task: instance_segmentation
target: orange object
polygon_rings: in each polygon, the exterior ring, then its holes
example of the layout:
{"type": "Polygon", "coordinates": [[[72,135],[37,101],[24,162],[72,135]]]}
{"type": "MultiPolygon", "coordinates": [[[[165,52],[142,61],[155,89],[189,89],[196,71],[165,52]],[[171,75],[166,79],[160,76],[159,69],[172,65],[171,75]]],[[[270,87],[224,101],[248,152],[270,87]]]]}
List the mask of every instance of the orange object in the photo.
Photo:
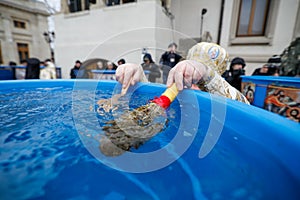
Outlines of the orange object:
{"type": "Polygon", "coordinates": [[[278,97],[274,95],[271,95],[269,96],[265,99],[265,103],[267,104],[271,104],[270,103],[274,105],[279,107],[283,107],[287,105],[279,101],[278,97]]]}
{"type": "Polygon", "coordinates": [[[175,83],[171,86],[172,87],[166,89],[164,93],[159,97],[154,99],[154,100],[151,101],[154,103],[155,103],[165,109],[169,107],[170,105],[174,100],[178,94],[178,90],[175,83]]]}

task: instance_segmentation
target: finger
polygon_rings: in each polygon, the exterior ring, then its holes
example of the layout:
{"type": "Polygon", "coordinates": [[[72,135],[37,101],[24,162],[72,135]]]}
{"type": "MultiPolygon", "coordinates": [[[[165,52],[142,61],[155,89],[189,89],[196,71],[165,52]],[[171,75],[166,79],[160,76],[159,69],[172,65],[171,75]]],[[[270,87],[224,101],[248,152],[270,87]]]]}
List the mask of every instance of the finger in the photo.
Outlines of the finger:
{"type": "Polygon", "coordinates": [[[183,71],[181,70],[176,72],[174,77],[175,79],[175,81],[177,88],[179,91],[183,90],[183,71]]]}
{"type": "Polygon", "coordinates": [[[135,85],[136,83],[140,81],[141,77],[142,77],[144,72],[142,72],[144,71],[139,69],[136,71],[135,72],[132,76],[132,78],[130,82],[131,85],[135,85]]]}
{"type": "Polygon", "coordinates": [[[124,79],[124,67],[125,66],[121,65],[116,69],[116,80],[122,84],[124,79]]]}
{"type": "Polygon", "coordinates": [[[192,84],[197,83],[199,82],[202,77],[202,72],[205,67],[204,65],[198,62],[190,60],[189,59],[186,63],[187,67],[186,65],[186,73],[190,75],[191,75],[191,79],[188,80],[191,81],[192,84]]]}
{"type": "Polygon", "coordinates": [[[133,76],[133,71],[131,70],[124,70],[124,71],[123,75],[124,73],[123,83],[122,87],[125,88],[129,86],[131,79],[133,76]]]}
{"type": "Polygon", "coordinates": [[[192,83],[197,83],[201,80],[206,69],[204,68],[206,68],[203,64],[199,63],[197,63],[197,67],[196,68],[196,63],[193,63],[192,65],[194,68],[193,76],[193,80],[192,83]]]}
{"type": "Polygon", "coordinates": [[[187,66],[187,63],[184,67],[183,78],[184,76],[184,83],[189,89],[192,85],[193,78],[194,68],[190,66],[187,66]]]}
{"type": "Polygon", "coordinates": [[[174,68],[172,69],[171,69],[168,75],[167,82],[166,83],[167,87],[171,87],[171,86],[174,82],[174,78],[175,68],[174,68]]]}
{"type": "Polygon", "coordinates": [[[194,70],[193,76],[192,79],[192,83],[195,84],[199,82],[202,78],[202,75],[199,70],[194,70]]]}

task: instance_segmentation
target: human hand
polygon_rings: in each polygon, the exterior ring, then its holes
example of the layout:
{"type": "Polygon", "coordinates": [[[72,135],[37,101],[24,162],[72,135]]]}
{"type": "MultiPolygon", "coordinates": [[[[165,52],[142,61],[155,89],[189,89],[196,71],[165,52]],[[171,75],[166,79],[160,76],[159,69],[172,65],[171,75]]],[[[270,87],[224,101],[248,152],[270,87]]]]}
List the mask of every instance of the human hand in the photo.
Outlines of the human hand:
{"type": "Polygon", "coordinates": [[[116,80],[122,84],[122,89],[121,94],[126,94],[128,87],[137,83],[138,82],[147,82],[147,79],[143,71],[143,68],[139,65],[131,63],[127,63],[120,65],[116,70],[116,80]]]}
{"type": "Polygon", "coordinates": [[[186,60],[179,62],[175,67],[170,70],[168,77],[167,83],[167,87],[169,87],[175,82],[176,85],[178,90],[182,90],[184,86],[191,88],[193,83],[197,83],[206,75],[207,71],[207,67],[203,64],[199,62],[191,60],[186,60]]]}

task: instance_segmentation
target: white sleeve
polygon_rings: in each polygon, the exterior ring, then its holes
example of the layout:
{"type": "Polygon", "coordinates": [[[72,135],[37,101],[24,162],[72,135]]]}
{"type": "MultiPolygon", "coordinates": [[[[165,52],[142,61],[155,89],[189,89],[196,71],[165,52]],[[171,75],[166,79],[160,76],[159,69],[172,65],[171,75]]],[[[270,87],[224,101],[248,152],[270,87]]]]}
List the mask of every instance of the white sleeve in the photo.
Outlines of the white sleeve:
{"type": "Polygon", "coordinates": [[[229,98],[235,100],[248,104],[250,104],[244,95],[235,88],[232,86],[223,78],[216,72],[213,70],[212,69],[208,77],[208,79],[204,82],[206,83],[205,85],[208,91],[208,92],[229,98]]]}

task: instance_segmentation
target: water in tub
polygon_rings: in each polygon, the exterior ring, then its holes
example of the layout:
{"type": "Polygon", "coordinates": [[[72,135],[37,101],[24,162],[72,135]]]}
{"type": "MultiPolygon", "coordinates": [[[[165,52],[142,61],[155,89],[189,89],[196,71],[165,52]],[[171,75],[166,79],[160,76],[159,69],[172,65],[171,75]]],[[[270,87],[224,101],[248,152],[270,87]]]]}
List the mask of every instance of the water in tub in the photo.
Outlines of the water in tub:
{"type": "MultiPolygon", "coordinates": [[[[99,140],[104,133],[100,127],[113,117],[113,113],[103,114],[97,112],[98,106],[96,102],[100,99],[111,97],[111,91],[108,87],[96,92],[82,91],[78,98],[82,107],[74,108],[74,97],[76,93],[69,87],[50,87],[48,88],[22,88],[7,90],[1,88],[0,93],[0,199],[184,199],[293,199],[299,196],[299,185],[280,163],[261,147],[231,130],[226,135],[222,135],[219,141],[210,154],[204,158],[198,159],[199,148],[205,134],[200,127],[194,141],[188,149],[179,159],[167,166],[150,172],[140,173],[134,173],[122,172],[105,165],[91,154],[87,145],[99,150],[99,140]],[[75,119],[79,115],[83,117],[75,119]],[[93,101],[93,106],[89,103],[93,101]]],[[[142,153],[155,151],[167,145],[174,137],[181,121],[180,105],[176,100],[166,112],[168,121],[162,131],[137,149],[130,150],[136,153],[142,153]]],[[[155,96],[151,94],[137,94],[131,96],[129,109],[133,109],[145,104],[155,96]]],[[[193,118],[193,113],[188,114],[193,118]]]]}

